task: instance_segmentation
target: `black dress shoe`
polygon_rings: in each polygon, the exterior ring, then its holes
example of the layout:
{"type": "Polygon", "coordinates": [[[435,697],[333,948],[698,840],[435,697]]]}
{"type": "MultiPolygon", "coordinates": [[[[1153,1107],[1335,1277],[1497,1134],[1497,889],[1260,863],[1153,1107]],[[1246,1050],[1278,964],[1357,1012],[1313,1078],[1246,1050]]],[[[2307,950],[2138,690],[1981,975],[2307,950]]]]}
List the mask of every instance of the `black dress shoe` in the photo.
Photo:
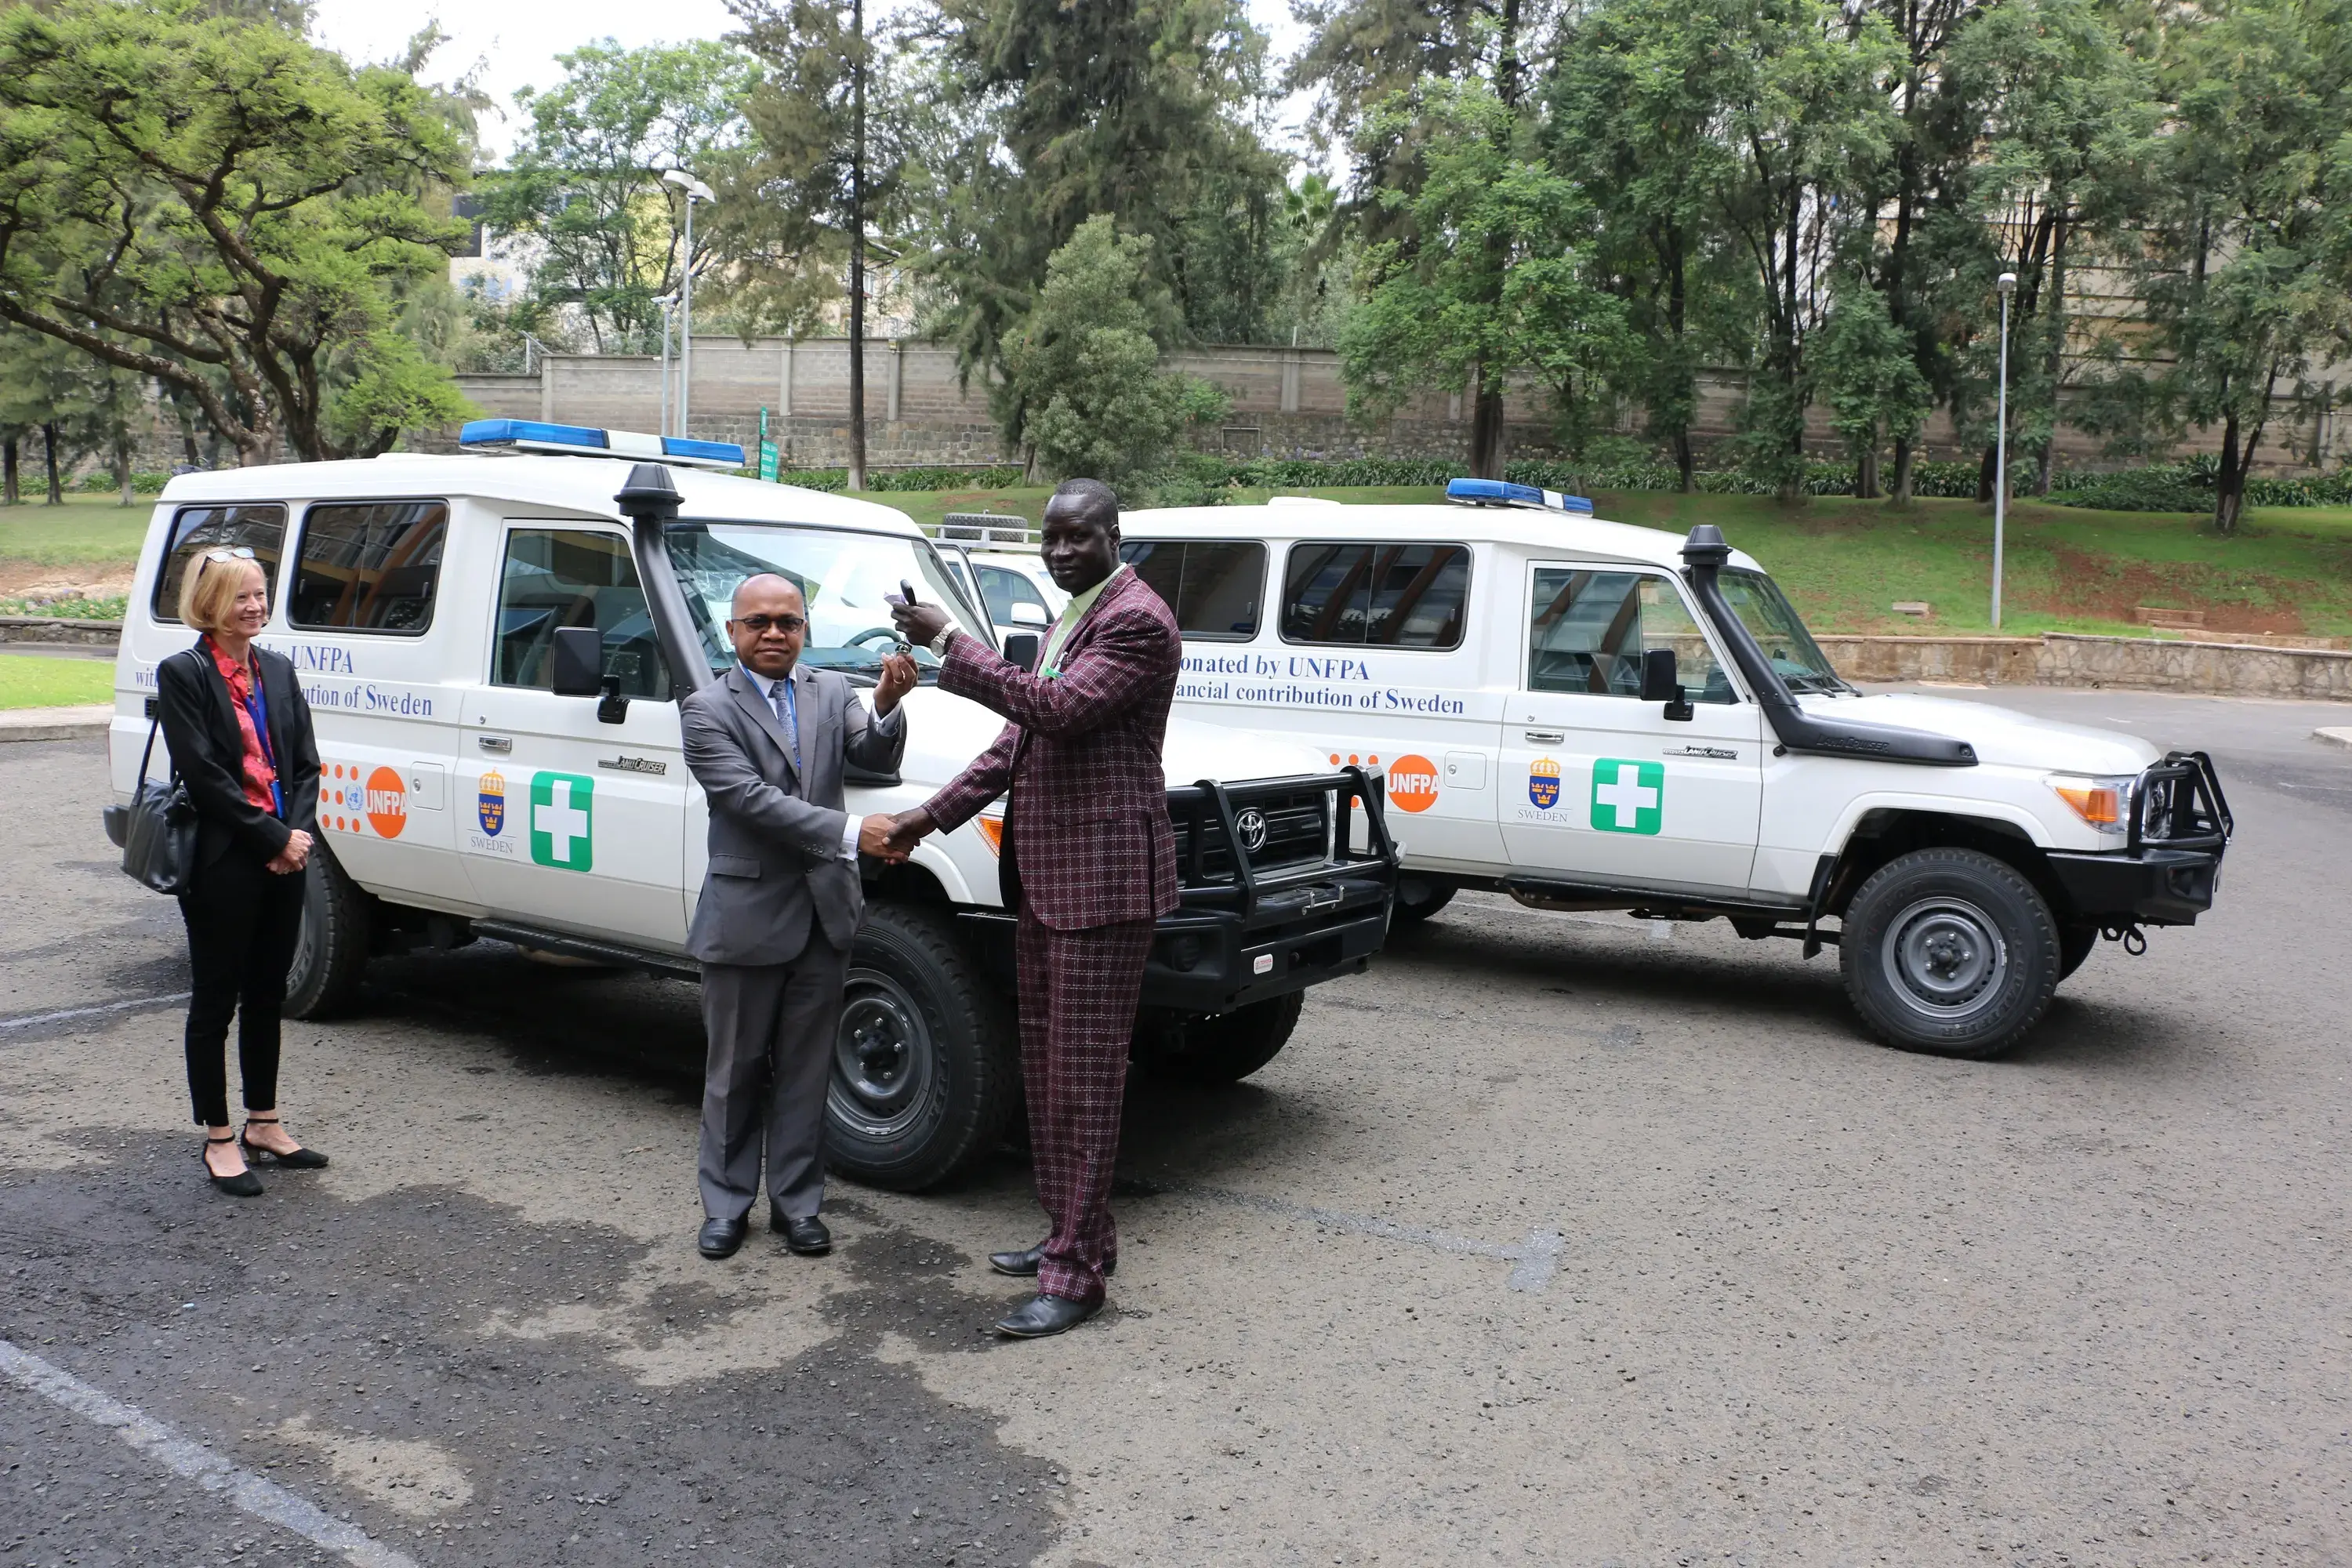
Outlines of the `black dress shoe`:
{"type": "MultiPolygon", "coordinates": [[[[230,1176],[222,1176],[213,1171],[205,1151],[201,1149],[197,1152],[200,1163],[205,1164],[208,1179],[215,1190],[225,1194],[240,1197],[260,1196],[265,1189],[256,1174],[249,1169],[230,1176]]],[[[232,1138],[213,1139],[208,1136],[205,1141],[207,1144],[217,1143],[226,1144],[234,1142],[232,1138]]]]}
{"type": "MultiPolygon", "coordinates": [[[[1040,1271],[1045,1252],[1045,1243],[1041,1242],[1024,1250],[996,1252],[989,1255],[990,1267],[998,1273],[1019,1278],[1034,1278],[1040,1271]]],[[[1107,1276],[1115,1275],[1118,1264],[1114,1257],[1104,1265],[1103,1273],[1107,1276]]]]}
{"type": "Polygon", "coordinates": [[[1048,1337],[1066,1331],[1097,1314],[1102,1309],[1102,1301],[1088,1303],[1041,1293],[994,1325],[995,1332],[1009,1338],[1030,1339],[1048,1337]]]}
{"type": "Polygon", "coordinates": [[[800,1218],[785,1218],[780,1221],[772,1213],[771,1228],[783,1237],[786,1250],[799,1256],[823,1256],[829,1252],[831,1245],[830,1233],[819,1216],[813,1215],[800,1218]]]}
{"type": "Polygon", "coordinates": [[[698,1236],[698,1249],[706,1258],[721,1259],[730,1256],[740,1249],[748,1232],[748,1218],[741,1216],[731,1219],[710,1218],[706,1220],[698,1236]]]}

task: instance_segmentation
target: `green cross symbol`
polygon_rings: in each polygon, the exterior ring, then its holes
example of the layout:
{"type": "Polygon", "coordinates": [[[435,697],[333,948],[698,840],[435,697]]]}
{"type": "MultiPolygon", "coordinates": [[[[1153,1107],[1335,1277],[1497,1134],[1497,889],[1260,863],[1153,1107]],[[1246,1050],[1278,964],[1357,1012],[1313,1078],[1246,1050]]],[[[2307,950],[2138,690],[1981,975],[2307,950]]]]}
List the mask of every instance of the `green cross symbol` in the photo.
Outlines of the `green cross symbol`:
{"type": "Polygon", "coordinates": [[[1655,836],[1662,830],[1664,763],[1601,757],[1593,764],[1590,822],[1594,830],[1655,836]]]}
{"type": "Polygon", "coordinates": [[[530,848],[534,864],[583,873],[593,869],[593,778],[550,771],[534,773],[530,785],[530,848]]]}

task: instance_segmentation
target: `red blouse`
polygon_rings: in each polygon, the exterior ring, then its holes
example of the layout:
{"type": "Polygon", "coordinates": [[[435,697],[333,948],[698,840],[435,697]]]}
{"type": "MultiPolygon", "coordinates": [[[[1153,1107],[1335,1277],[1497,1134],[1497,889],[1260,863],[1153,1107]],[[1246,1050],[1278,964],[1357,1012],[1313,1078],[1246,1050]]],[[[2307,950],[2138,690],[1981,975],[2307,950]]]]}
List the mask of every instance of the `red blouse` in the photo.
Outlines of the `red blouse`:
{"type": "Polygon", "coordinates": [[[241,783],[247,802],[274,816],[276,809],[273,787],[277,778],[253,720],[251,678],[247,665],[231,659],[215,643],[206,640],[215,663],[228,687],[240,731],[243,748],[241,783]]]}

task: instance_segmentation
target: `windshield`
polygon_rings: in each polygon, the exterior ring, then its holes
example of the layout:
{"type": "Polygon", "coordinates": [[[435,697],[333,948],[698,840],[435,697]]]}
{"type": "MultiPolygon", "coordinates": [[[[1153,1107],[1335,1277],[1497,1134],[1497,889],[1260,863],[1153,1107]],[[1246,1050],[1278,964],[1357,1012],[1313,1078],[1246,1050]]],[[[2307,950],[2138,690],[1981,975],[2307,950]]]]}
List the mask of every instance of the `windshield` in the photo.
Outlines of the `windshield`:
{"type": "Polygon", "coordinates": [[[1760,573],[1727,569],[1718,577],[1724,596],[1792,692],[1841,692],[1853,689],[1840,679],[1776,584],[1760,573]]]}
{"type": "MultiPolygon", "coordinates": [[[[912,585],[919,599],[945,606],[957,626],[993,647],[991,632],[970,609],[937,552],[928,542],[894,536],[781,525],[689,521],[670,525],[665,533],[670,556],[713,673],[724,672],[738,661],[724,627],[735,589],[749,575],[772,572],[797,584],[805,599],[809,625],[801,661],[811,668],[875,675],[898,641],[886,595],[897,596],[902,580],[912,585]]],[[[913,655],[921,671],[933,679],[939,661],[927,648],[917,647],[913,655]]]]}

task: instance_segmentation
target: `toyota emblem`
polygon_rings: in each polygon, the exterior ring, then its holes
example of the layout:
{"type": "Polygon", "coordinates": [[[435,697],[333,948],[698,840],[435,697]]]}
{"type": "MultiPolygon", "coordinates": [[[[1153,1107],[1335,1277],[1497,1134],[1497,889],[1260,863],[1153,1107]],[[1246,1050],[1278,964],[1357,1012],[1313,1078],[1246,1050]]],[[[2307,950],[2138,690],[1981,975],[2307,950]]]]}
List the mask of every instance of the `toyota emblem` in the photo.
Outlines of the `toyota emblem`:
{"type": "Polygon", "coordinates": [[[1255,808],[1248,808],[1240,813],[1236,818],[1236,826],[1242,846],[1247,853],[1255,854],[1263,849],[1267,840],[1268,827],[1263,812],[1255,808]]]}

